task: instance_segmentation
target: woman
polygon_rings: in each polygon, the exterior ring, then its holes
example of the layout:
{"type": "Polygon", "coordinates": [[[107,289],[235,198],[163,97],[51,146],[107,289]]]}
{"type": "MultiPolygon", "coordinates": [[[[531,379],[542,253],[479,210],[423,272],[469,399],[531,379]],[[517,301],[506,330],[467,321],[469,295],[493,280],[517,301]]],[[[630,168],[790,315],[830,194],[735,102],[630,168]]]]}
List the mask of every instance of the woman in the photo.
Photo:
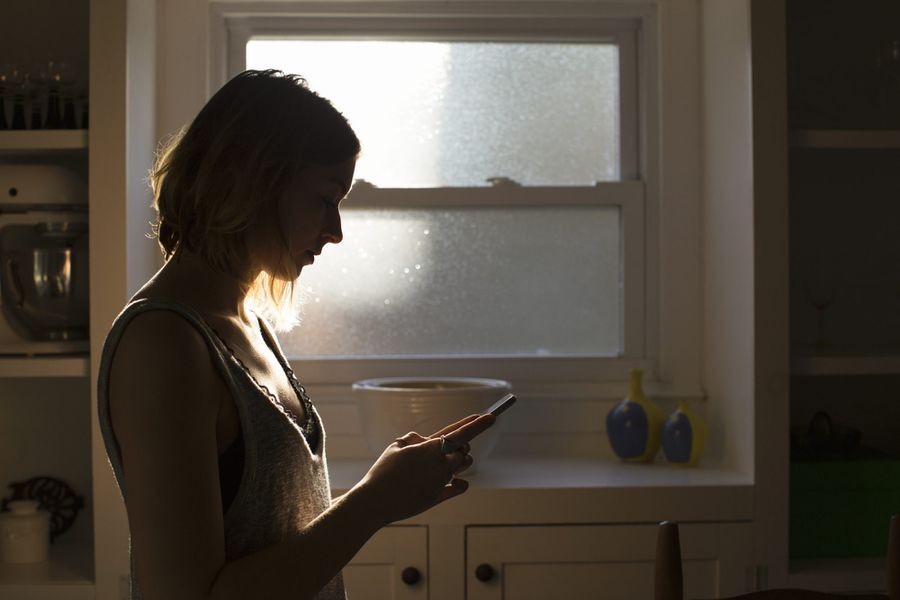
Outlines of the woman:
{"type": "Polygon", "coordinates": [[[159,272],[139,290],[115,320],[105,342],[98,381],[100,423],[106,447],[129,517],[133,598],[176,600],[267,598],[345,598],[340,571],[378,528],[421,512],[466,490],[467,482],[454,476],[472,464],[467,442],[494,423],[494,417],[472,415],[428,437],[410,432],[388,447],[358,484],[340,498],[331,499],[325,453],[325,435],[317,412],[286,361],[268,320],[288,329],[296,317],[295,280],[327,244],[342,241],[339,204],[351,186],[360,143],[344,118],[329,102],[308,89],[302,79],[272,71],[246,71],[229,82],[211,98],[190,126],[161,152],[151,176],[157,219],[154,230],[167,260],[159,272]]]}

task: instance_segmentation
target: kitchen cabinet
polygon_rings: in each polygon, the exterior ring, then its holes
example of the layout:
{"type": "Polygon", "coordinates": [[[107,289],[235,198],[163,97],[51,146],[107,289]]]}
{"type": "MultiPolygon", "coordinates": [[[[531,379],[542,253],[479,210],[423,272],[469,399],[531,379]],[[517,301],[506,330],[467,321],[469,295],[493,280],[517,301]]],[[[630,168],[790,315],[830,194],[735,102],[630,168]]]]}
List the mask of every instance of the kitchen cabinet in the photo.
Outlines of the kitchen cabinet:
{"type": "Polygon", "coordinates": [[[786,3],[786,93],[783,99],[788,111],[788,153],[790,304],[790,403],[791,447],[789,581],[797,585],[816,584],[817,573],[829,573],[830,580],[816,586],[841,591],[852,589],[882,589],[889,515],[900,510],[900,485],[892,484],[893,476],[866,477],[864,473],[900,472],[900,320],[897,309],[900,287],[896,266],[900,253],[900,211],[896,201],[900,194],[900,61],[900,10],[894,2],[875,1],[846,10],[846,3],[791,0],[786,3]],[[826,534],[810,516],[814,510],[822,522],[841,518],[826,534]]]}
{"type": "MultiPolygon", "coordinates": [[[[470,489],[463,495],[402,523],[420,528],[419,540],[428,540],[419,557],[427,558],[425,584],[428,600],[480,599],[597,598],[599,588],[609,598],[651,599],[658,522],[667,519],[679,522],[685,566],[685,589],[696,598],[747,592],[754,584],[756,565],[753,553],[752,488],[746,479],[725,470],[673,468],[669,466],[624,464],[609,460],[600,450],[579,457],[502,450],[469,475],[470,489]]],[[[379,577],[386,588],[390,571],[394,573],[392,593],[398,593],[399,572],[414,560],[391,547],[399,542],[375,538],[360,553],[355,559],[382,564],[379,577]]],[[[349,489],[368,470],[368,460],[331,460],[332,483],[338,493],[349,489]]],[[[351,598],[374,599],[378,596],[357,588],[351,598]]]]}
{"type": "Polygon", "coordinates": [[[348,595],[352,599],[419,600],[427,600],[429,583],[428,538],[426,526],[389,526],[377,532],[354,557],[343,571],[343,575],[348,595]]]}
{"type": "MultiPolygon", "coordinates": [[[[658,524],[621,524],[613,525],[467,527],[466,536],[466,597],[472,600],[543,600],[548,598],[593,599],[601,596],[610,600],[651,600],[654,596],[654,561],[658,524]]],[[[686,598],[708,598],[734,595],[745,591],[747,566],[752,563],[752,526],[748,524],[683,524],[680,528],[686,598]]]]}
{"type": "MultiPolygon", "coordinates": [[[[465,580],[465,597],[471,600],[545,600],[549,598],[594,599],[602,589],[604,598],[628,600],[651,600],[654,596],[654,564],[658,523],[639,523],[517,525],[460,525],[460,545],[428,544],[428,525],[389,526],[378,532],[357,554],[343,572],[349,596],[355,600],[448,598],[455,596],[446,589],[433,588],[432,579],[457,577],[465,580]],[[448,552],[456,552],[456,560],[433,560],[448,552]],[[464,563],[465,573],[456,570],[464,563]]],[[[680,526],[686,597],[719,597],[737,594],[747,590],[753,576],[752,524],[745,523],[688,523],[680,526]]]]}
{"type": "MultiPolygon", "coordinates": [[[[877,1],[853,6],[837,1],[784,0],[751,3],[753,52],[754,239],[756,243],[757,427],[766,431],[757,433],[758,560],[769,585],[801,587],[837,592],[885,590],[885,565],[883,556],[830,556],[806,541],[818,557],[799,557],[802,538],[812,534],[841,538],[840,526],[853,524],[853,518],[873,512],[843,505],[839,514],[822,507],[836,504],[835,490],[844,485],[823,454],[803,465],[820,469],[814,494],[816,512],[797,503],[800,493],[795,460],[809,458],[810,424],[815,413],[825,411],[836,426],[849,426],[863,431],[862,444],[878,450],[886,460],[897,452],[900,381],[900,326],[895,305],[900,284],[895,269],[900,218],[897,208],[900,112],[889,108],[900,99],[899,56],[891,51],[899,37],[897,3],[877,1]],[[811,513],[820,515],[813,527],[798,532],[799,516],[809,524],[811,513]]],[[[885,513],[882,528],[886,542],[888,521],[885,513]]]]}

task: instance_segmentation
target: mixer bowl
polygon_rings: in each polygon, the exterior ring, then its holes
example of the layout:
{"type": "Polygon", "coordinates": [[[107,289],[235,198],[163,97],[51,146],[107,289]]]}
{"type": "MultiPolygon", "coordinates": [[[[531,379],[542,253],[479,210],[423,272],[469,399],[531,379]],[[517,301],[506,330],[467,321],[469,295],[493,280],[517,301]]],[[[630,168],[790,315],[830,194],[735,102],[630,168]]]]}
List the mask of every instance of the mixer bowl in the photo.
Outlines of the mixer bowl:
{"type": "Polygon", "coordinates": [[[76,241],[75,249],[68,243],[18,249],[7,253],[2,266],[2,308],[27,338],[49,340],[86,339],[88,321],[86,255],[76,241]]]}
{"type": "MultiPolygon", "coordinates": [[[[374,455],[378,456],[398,437],[412,431],[428,437],[444,427],[469,415],[483,412],[505,394],[511,391],[511,385],[506,381],[494,379],[445,377],[392,377],[359,381],[352,385],[360,414],[362,426],[368,446],[374,455]]],[[[499,438],[500,420],[471,442],[471,454],[476,462],[467,472],[472,473],[480,460],[484,460],[494,448],[499,438]]]]}

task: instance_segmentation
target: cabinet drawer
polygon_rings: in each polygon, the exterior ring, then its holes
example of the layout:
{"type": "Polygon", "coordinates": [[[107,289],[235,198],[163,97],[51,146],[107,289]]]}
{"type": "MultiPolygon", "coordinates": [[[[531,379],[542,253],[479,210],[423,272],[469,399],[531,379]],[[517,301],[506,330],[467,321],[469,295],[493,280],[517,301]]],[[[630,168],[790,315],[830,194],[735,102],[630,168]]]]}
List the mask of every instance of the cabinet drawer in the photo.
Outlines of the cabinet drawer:
{"type": "Polygon", "coordinates": [[[343,570],[343,575],[349,598],[353,600],[379,600],[384,599],[407,600],[428,600],[427,526],[389,526],[378,531],[360,550],[343,570]],[[413,568],[419,579],[413,583],[404,583],[404,571],[407,571],[407,578],[413,575],[413,568]]]}
{"type": "MultiPolygon", "coordinates": [[[[535,600],[555,597],[573,600],[602,597],[606,600],[653,600],[654,564],[658,524],[630,525],[534,526],[473,526],[467,528],[466,538],[467,556],[466,586],[468,600],[535,600]],[[481,567],[480,578],[475,574],[481,567]]],[[[685,597],[715,597],[745,592],[745,574],[752,557],[752,527],[748,524],[685,524],[679,526],[682,549],[685,597]]]]}

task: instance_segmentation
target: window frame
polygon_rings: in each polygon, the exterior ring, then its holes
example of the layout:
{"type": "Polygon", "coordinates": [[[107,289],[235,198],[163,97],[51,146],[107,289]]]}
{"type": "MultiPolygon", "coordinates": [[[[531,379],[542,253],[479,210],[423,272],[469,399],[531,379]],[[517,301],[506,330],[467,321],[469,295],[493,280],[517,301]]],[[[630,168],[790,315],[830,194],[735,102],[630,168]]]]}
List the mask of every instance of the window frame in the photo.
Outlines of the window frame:
{"type": "Polygon", "coordinates": [[[655,46],[656,16],[652,3],[610,4],[591,2],[468,3],[396,2],[305,3],[227,3],[211,5],[210,52],[210,89],[216,89],[245,68],[246,44],[252,38],[365,39],[565,41],[616,42],[620,48],[620,182],[600,182],[594,186],[389,189],[355,185],[350,198],[353,207],[459,206],[476,203],[482,206],[548,205],[542,197],[550,189],[558,199],[553,205],[616,205],[622,209],[624,292],[622,301],[623,349],[620,357],[561,355],[546,357],[488,355],[408,357],[292,358],[308,384],[340,387],[366,377],[402,375],[417,376],[430,375],[500,377],[550,395],[575,386],[583,391],[605,389],[613,382],[623,382],[630,367],[643,368],[649,381],[659,381],[660,363],[657,239],[652,228],[658,221],[658,137],[654,129],[657,95],[655,46]]]}

